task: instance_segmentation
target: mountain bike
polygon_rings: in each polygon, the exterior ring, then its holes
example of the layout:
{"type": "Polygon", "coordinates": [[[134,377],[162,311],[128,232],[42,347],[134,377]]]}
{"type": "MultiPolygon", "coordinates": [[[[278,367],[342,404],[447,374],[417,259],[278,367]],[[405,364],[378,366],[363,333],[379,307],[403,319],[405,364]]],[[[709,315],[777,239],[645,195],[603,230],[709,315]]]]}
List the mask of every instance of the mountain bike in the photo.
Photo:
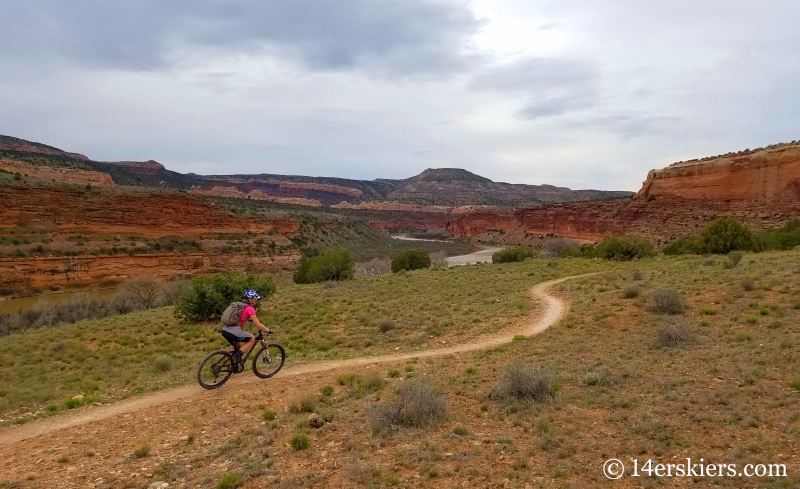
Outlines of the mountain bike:
{"type": "Polygon", "coordinates": [[[269,378],[275,375],[283,366],[286,355],[284,347],[278,343],[267,343],[261,330],[255,338],[256,342],[239,363],[235,359],[235,350],[216,350],[209,353],[199,364],[197,370],[197,381],[204,389],[214,389],[221,386],[235,373],[240,373],[244,371],[246,362],[252,352],[256,350],[259,344],[261,345],[254,357],[252,363],[252,369],[255,375],[260,378],[269,378]]]}

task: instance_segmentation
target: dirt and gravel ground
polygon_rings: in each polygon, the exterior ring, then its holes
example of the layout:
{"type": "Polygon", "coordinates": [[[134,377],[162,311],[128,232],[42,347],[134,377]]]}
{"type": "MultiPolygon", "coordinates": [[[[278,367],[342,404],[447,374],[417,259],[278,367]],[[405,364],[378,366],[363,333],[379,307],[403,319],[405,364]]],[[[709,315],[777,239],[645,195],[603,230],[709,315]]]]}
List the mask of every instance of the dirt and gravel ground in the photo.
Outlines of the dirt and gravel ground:
{"type": "MultiPolygon", "coordinates": [[[[246,373],[232,380],[221,389],[209,392],[195,385],[167,390],[105,406],[89,406],[57,416],[2,430],[0,440],[0,458],[4,459],[2,480],[9,487],[149,487],[147,483],[176,470],[183,475],[177,487],[190,487],[184,483],[191,472],[205,465],[197,460],[209,446],[219,444],[231,432],[241,430],[246,438],[249,425],[263,438],[264,422],[258,418],[265,406],[278,413],[284,413],[298,393],[313,390],[315,386],[333,384],[338,375],[356,370],[362,371],[437,357],[451,357],[467,352],[496,347],[520,337],[538,334],[557,322],[565,310],[565,302],[545,292],[550,287],[569,278],[563,278],[535,285],[530,292],[539,304],[530,317],[506,331],[463,344],[417,352],[305,364],[283,370],[274,378],[264,381],[246,373]],[[141,457],[133,455],[137,448],[148,447],[149,453],[141,457]],[[255,399],[260,399],[255,409],[241,409],[255,399]]],[[[331,441],[329,453],[336,473],[335,453],[343,442],[331,441]]],[[[212,487],[201,483],[196,487],[212,487]]]]}

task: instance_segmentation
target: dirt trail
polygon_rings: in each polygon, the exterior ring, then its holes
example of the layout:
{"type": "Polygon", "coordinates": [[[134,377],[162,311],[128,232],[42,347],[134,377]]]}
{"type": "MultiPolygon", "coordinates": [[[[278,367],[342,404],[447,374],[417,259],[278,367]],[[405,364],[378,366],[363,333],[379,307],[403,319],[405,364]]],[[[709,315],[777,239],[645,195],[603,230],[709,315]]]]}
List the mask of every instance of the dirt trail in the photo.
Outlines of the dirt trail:
{"type": "MultiPolygon", "coordinates": [[[[479,338],[472,342],[447,347],[421,351],[309,363],[286,368],[274,378],[263,382],[275,382],[281,379],[343,368],[404,361],[410,359],[442,356],[488,348],[511,342],[516,335],[530,336],[540,333],[556,323],[566,311],[566,304],[560,299],[547,293],[547,289],[558,283],[592,274],[587,274],[556,279],[538,284],[530,289],[530,295],[540,302],[539,314],[531,317],[518,328],[487,337],[479,338]]],[[[8,445],[63,429],[91,423],[165,403],[192,397],[199,398],[210,396],[219,391],[207,391],[194,384],[182,387],[170,389],[104,406],[86,408],[76,412],[39,420],[17,427],[0,430],[0,446],[8,445]]],[[[242,389],[251,384],[262,380],[252,375],[243,375],[231,379],[221,390],[242,389]]]]}

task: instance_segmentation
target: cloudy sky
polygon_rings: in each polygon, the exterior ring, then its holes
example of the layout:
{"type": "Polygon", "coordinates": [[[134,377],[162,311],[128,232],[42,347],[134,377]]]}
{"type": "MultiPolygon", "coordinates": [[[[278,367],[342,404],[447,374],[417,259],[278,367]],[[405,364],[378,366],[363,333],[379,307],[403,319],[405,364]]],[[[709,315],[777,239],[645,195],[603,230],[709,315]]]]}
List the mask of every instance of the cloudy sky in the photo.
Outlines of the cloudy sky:
{"type": "Polygon", "coordinates": [[[800,139],[800,28],[800,2],[793,0],[553,0],[265,0],[81,0],[0,0],[0,132],[82,153],[96,160],[158,160],[175,171],[200,173],[280,173],[360,178],[405,178],[430,167],[461,167],[497,181],[589,188],[637,190],[648,171],[681,160],[800,139]]]}

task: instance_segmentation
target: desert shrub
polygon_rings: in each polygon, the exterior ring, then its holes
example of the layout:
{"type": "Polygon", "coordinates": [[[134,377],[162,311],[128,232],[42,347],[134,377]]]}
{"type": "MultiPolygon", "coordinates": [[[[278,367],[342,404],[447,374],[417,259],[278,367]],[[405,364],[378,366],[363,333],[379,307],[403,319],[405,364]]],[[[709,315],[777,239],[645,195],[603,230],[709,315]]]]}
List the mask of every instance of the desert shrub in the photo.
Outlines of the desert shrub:
{"type": "Polygon", "coordinates": [[[552,256],[561,256],[561,253],[569,249],[577,249],[578,247],[576,242],[563,238],[547,238],[542,243],[542,248],[548,252],[552,256]]]}
{"type": "Polygon", "coordinates": [[[534,257],[536,254],[535,248],[528,246],[523,246],[521,247],[507,248],[499,250],[492,255],[492,263],[500,263],[521,262],[530,257],[534,257]]]}
{"type": "Polygon", "coordinates": [[[429,254],[431,261],[431,266],[436,267],[443,268],[447,266],[446,257],[447,259],[447,254],[442,251],[438,251],[429,254]]]}
{"type": "Polygon", "coordinates": [[[729,261],[725,264],[725,268],[736,268],[741,261],[743,257],[743,253],[739,251],[733,251],[728,254],[729,261]]]}
{"type": "Polygon", "coordinates": [[[580,249],[577,247],[570,246],[570,247],[565,248],[558,253],[559,258],[579,257],[583,256],[580,249]]]}
{"type": "Polygon", "coordinates": [[[289,405],[288,410],[289,412],[294,414],[307,413],[311,413],[315,411],[317,403],[317,399],[316,396],[309,394],[296,401],[289,405]]]}
{"type": "Polygon", "coordinates": [[[498,381],[492,393],[492,397],[508,400],[529,400],[541,402],[549,400],[555,392],[551,373],[529,364],[512,363],[500,372],[498,381]]]}
{"type": "Polygon", "coordinates": [[[140,447],[133,452],[134,457],[137,458],[142,458],[147,457],[150,453],[150,447],[146,445],[140,447]]]}
{"type": "Polygon", "coordinates": [[[629,285],[624,288],[622,292],[622,297],[627,299],[636,298],[640,295],[641,289],[638,285],[632,284],[634,285],[629,285]]]}
{"type": "Polygon", "coordinates": [[[755,287],[755,281],[751,278],[749,277],[745,277],[741,279],[740,284],[744,291],[752,291],[755,287]]]}
{"type": "Polygon", "coordinates": [[[379,320],[378,327],[380,331],[380,332],[385,333],[392,330],[396,328],[396,324],[393,320],[389,319],[384,319],[380,321],[379,320]]]}
{"type": "Polygon", "coordinates": [[[177,277],[172,280],[167,281],[165,280],[159,280],[158,283],[161,287],[161,291],[165,305],[172,305],[180,295],[184,287],[188,284],[189,280],[187,278],[177,277]]]}
{"type": "Polygon", "coordinates": [[[303,261],[293,277],[295,283],[302,284],[316,283],[328,281],[336,281],[350,279],[355,275],[355,263],[348,250],[342,249],[337,250],[327,250],[321,254],[307,259],[303,261]]]}
{"type": "Polygon", "coordinates": [[[355,275],[365,277],[386,274],[391,272],[391,260],[388,258],[373,258],[365,262],[359,262],[355,264],[355,275]]]}
{"type": "Polygon", "coordinates": [[[756,249],[753,233],[742,223],[737,219],[730,217],[716,219],[704,229],[701,234],[705,251],[710,253],[719,254],[726,254],[732,251],[742,250],[746,251],[756,249]]]}
{"type": "Polygon", "coordinates": [[[594,258],[597,256],[596,249],[595,245],[589,244],[580,247],[581,256],[584,258],[594,258]]]}
{"type": "Polygon", "coordinates": [[[677,238],[662,250],[665,255],[699,254],[705,253],[705,246],[701,238],[693,236],[685,236],[677,238]]]}
{"type": "Polygon", "coordinates": [[[405,269],[406,271],[429,268],[431,265],[431,260],[426,250],[418,247],[417,249],[407,250],[400,253],[394,257],[391,263],[391,270],[395,273],[405,269]]]}
{"type": "Polygon", "coordinates": [[[275,292],[276,287],[271,275],[245,274],[237,272],[228,272],[206,276],[193,277],[176,300],[174,307],[174,313],[176,317],[185,321],[205,321],[215,317],[219,317],[225,309],[232,302],[241,300],[244,289],[255,289],[265,299],[275,292]]]}
{"type": "Polygon", "coordinates": [[[632,275],[632,279],[638,281],[640,281],[644,279],[644,276],[642,272],[640,271],[634,271],[634,272],[632,275]]]}
{"type": "Polygon", "coordinates": [[[122,292],[117,294],[113,300],[102,299],[98,298],[91,299],[84,296],[78,296],[68,301],[53,305],[40,305],[29,310],[13,314],[0,314],[0,336],[26,329],[53,327],[62,324],[71,324],[84,319],[100,319],[119,314],[123,314],[137,310],[146,309],[149,304],[155,307],[163,306],[163,298],[151,303],[131,299],[127,293],[122,292]]]}
{"type": "Polygon", "coordinates": [[[596,253],[598,257],[611,260],[624,261],[628,261],[637,258],[646,258],[654,255],[655,251],[651,242],[646,238],[642,236],[632,234],[620,237],[616,236],[611,236],[604,239],[596,246],[596,253]]]}
{"type": "Polygon", "coordinates": [[[375,405],[372,410],[373,424],[377,429],[392,426],[422,427],[441,421],[446,415],[447,411],[445,403],[440,394],[436,392],[430,384],[422,380],[411,380],[400,385],[385,405],[375,405]]]}
{"type": "Polygon", "coordinates": [[[793,219],[782,227],[764,230],[754,235],[754,240],[758,249],[762,251],[771,250],[788,250],[800,245],[800,219],[793,219]]]}
{"type": "Polygon", "coordinates": [[[162,372],[166,372],[172,369],[173,364],[172,360],[169,356],[163,355],[159,355],[161,356],[156,357],[154,361],[154,365],[156,369],[162,372]]]}
{"type": "Polygon", "coordinates": [[[308,436],[301,434],[299,434],[292,437],[290,444],[295,451],[303,450],[310,447],[310,440],[308,436]]]}
{"type": "Polygon", "coordinates": [[[224,475],[216,485],[216,489],[235,489],[242,485],[241,477],[237,474],[232,472],[224,475]]]}
{"type": "Polygon", "coordinates": [[[677,291],[661,289],[650,293],[647,299],[647,307],[650,311],[662,314],[671,314],[671,315],[683,313],[686,307],[682,297],[677,291]]]}
{"type": "Polygon", "coordinates": [[[139,277],[125,283],[121,286],[117,295],[121,300],[129,301],[135,309],[150,309],[163,304],[163,286],[157,281],[148,277],[139,277]]]}
{"type": "Polygon", "coordinates": [[[687,320],[680,318],[666,317],[662,320],[662,324],[657,333],[657,344],[662,347],[671,348],[679,348],[688,345],[691,341],[689,324],[687,320]]]}

